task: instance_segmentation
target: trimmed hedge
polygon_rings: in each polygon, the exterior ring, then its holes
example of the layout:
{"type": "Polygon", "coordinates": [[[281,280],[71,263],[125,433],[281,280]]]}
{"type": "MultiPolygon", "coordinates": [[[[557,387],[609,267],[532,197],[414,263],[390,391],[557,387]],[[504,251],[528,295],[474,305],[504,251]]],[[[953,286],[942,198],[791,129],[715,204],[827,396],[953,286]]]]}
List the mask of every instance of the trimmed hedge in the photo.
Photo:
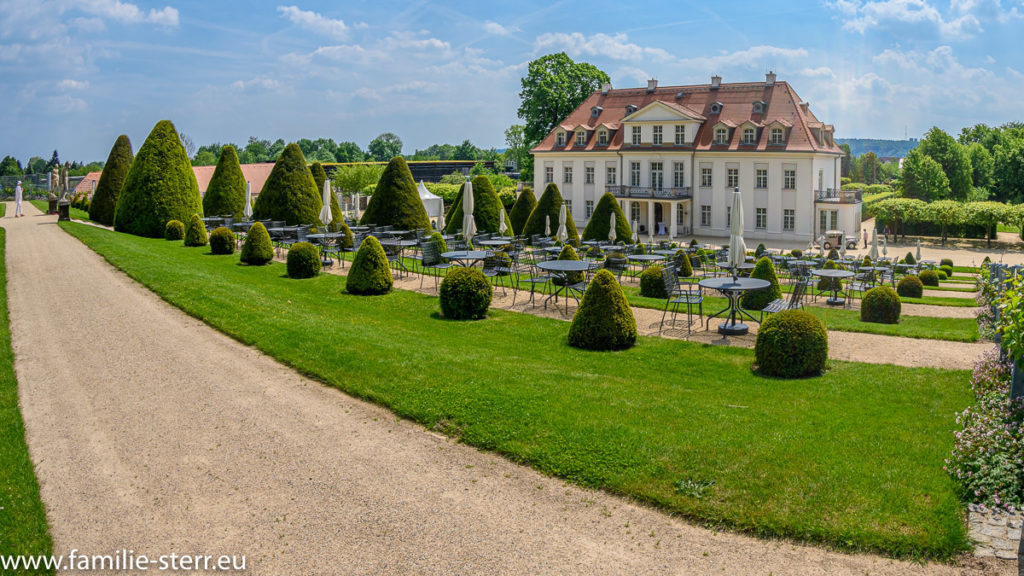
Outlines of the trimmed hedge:
{"type": "Polygon", "coordinates": [[[914,298],[921,298],[923,294],[923,285],[920,279],[917,276],[909,275],[902,278],[898,283],[896,289],[897,294],[901,297],[914,298]]]}
{"type": "Polygon", "coordinates": [[[834,248],[830,249],[827,255],[827,259],[830,260],[838,260],[840,256],[838,251],[834,248]]]}
{"type": "Polygon", "coordinates": [[[272,261],[274,256],[274,250],[272,242],[268,232],[265,227],[261,222],[256,222],[251,225],[242,247],[240,258],[241,262],[251,265],[265,265],[272,261]]]}
{"type": "Polygon", "coordinates": [[[901,301],[898,293],[888,286],[878,286],[865,293],[862,300],[860,318],[862,322],[889,324],[894,324],[898,323],[901,311],[901,301]]]}
{"type": "Polygon", "coordinates": [[[88,210],[90,220],[108,226],[114,224],[116,205],[121,190],[134,158],[129,138],[125,135],[119,135],[110,151],[90,203],[88,210]]]}
{"type": "Polygon", "coordinates": [[[164,234],[167,222],[171,220],[187,221],[193,214],[203,215],[202,203],[193,170],[187,154],[179,139],[178,132],[169,120],[161,120],[156,124],[139,151],[126,176],[115,206],[114,228],[118,231],[146,237],[159,238],[164,234]]]}
{"type": "Polygon", "coordinates": [[[936,272],[939,282],[947,280],[949,276],[948,275],[945,271],[940,269],[936,272]]]}
{"type": "Polygon", "coordinates": [[[311,278],[317,276],[321,269],[321,261],[318,247],[308,242],[297,242],[289,248],[286,261],[287,267],[287,273],[290,278],[297,279],[302,279],[311,278]]]}
{"type": "Polygon", "coordinates": [[[400,157],[395,157],[387,165],[361,218],[361,224],[390,225],[400,230],[430,229],[430,221],[419,195],[416,184],[405,160],[400,157]]]}
{"type": "Polygon", "coordinates": [[[916,260],[913,254],[913,253],[908,251],[904,259],[904,263],[905,263],[909,265],[914,265],[916,264],[916,260]]]}
{"type": "Polygon", "coordinates": [[[346,289],[350,294],[361,295],[377,295],[389,293],[393,285],[393,279],[384,250],[377,239],[371,235],[363,240],[353,260],[346,284],[346,289]]]}
{"type": "Polygon", "coordinates": [[[441,309],[444,316],[448,318],[457,320],[478,319],[485,318],[493,297],[493,289],[488,279],[479,268],[471,267],[454,267],[441,282],[439,292],[441,309]]]}
{"type": "Polygon", "coordinates": [[[790,254],[796,258],[802,258],[804,252],[800,249],[793,249],[790,254]]]}
{"type": "Polygon", "coordinates": [[[640,295],[645,297],[658,298],[667,298],[667,294],[663,278],[663,267],[660,265],[653,265],[645,269],[640,276],[640,295]]]}
{"type": "Polygon", "coordinates": [[[588,287],[570,325],[568,343],[574,347],[591,350],[619,350],[629,348],[636,343],[638,333],[635,319],[620,286],[613,275],[607,270],[602,269],[597,272],[588,287]]]}
{"type": "Polygon", "coordinates": [[[245,199],[246,180],[241,170],[235,147],[226,144],[222,149],[215,169],[203,198],[203,207],[206,215],[233,215],[237,217],[243,214],[245,199]]]}
{"type": "MultiPolygon", "coordinates": [[[[563,247],[556,260],[566,260],[579,261],[578,255],[574,248],[570,245],[566,244],[563,247]]],[[[575,284],[584,281],[584,272],[571,272],[565,275],[564,282],[569,285],[575,284]]],[[[560,279],[556,279],[552,282],[560,286],[563,281],[560,279]]]]}
{"type": "Polygon", "coordinates": [[[319,223],[319,213],[322,206],[321,195],[318,191],[301,150],[296,143],[290,143],[284,149],[274,166],[255,202],[253,213],[253,220],[274,220],[285,221],[288,226],[319,223]]]}
{"type": "Polygon", "coordinates": [[[193,214],[189,221],[185,231],[184,244],[187,247],[198,247],[207,246],[208,238],[205,226],[198,214],[193,214]]]}
{"type": "MultiPolygon", "coordinates": [[[[831,290],[833,285],[841,285],[841,280],[837,278],[823,278],[818,281],[817,288],[819,292],[827,291],[831,290]]],[[[841,268],[832,259],[828,259],[822,267],[824,269],[828,269],[835,270],[841,268]]]]}
{"type": "Polygon", "coordinates": [[[184,223],[178,220],[172,220],[166,223],[164,238],[167,240],[172,241],[182,240],[184,238],[185,230],[184,223]]]}
{"type": "Polygon", "coordinates": [[[681,249],[676,251],[672,258],[676,264],[676,272],[677,276],[683,278],[693,276],[693,269],[690,255],[685,250],[681,249]]]}
{"type": "Polygon", "coordinates": [[[523,191],[519,195],[508,214],[510,222],[515,234],[520,234],[537,202],[536,198],[531,187],[524,187],[523,191]]]}
{"type": "Polygon", "coordinates": [[[824,324],[817,318],[804,310],[789,310],[771,315],[760,327],[757,334],[755,346],[755,354],[758,372],[767,376],[786,378],[800,378],[818,375],[824,371],[828,356],[828,337],[824,324]]]}
{"type": "Polygon", "coordinates": [[[932,270],[923,270],[919,275],[919,279],[924,286],[930,286],[935,287],[939,286],[939,278],[936,272],[932,270]]]}
{"type": "Polygon", "coordinates": [[[212,231],[209,237],[209,242],[212,254],[221,255],[229,255],[234,253],[236,242],[236,236],[231,230],[225,227],[219,227],[212,231]]]}
{"type": "MultiPolygon", "coordinates": [[[[552,183],[547,185],[536,206],[528,219],[522,234],[528,237],[535,234],[543,236],[545,229],[545,216],[550,217],[550,237],[554,238],[557,233],[559,211],[564,201],[556,185],[552,183]]],[[[567,212],[567,221],[566,226],[570,241],[574,241],[579,235],[571,214],[567,212]]]]}
{"type": "Polygon", "coordinates": [[[955,267],[954,266],[953,260],[949,258],[944,258],[940,260],[940,266],[948,266],[951,268],[955,267]]]}
{"type": "Polygon", "coordinates": [[[741,298],[741,304],[742,308],[750,310],[763,310],[768,304],[774,300],[782,297],[782,291],[773,264],[770,259],[766,257],[762,257],[756,264],[754,269],[751,273],[750,277],[766,280],[770,281],[770,286],[765,289],[747,292],[741,298]]]}
{"type": "MultiPolygon", "coordinates": [[[[941,272],[944,272],[947,278],[951,277],[953,274],[953,267],[950,265],[941,265],[938,270],[941,272]]],[[[940,281],[942,279],[940,275],[940,281]]]]}
{"type": "MultiPolygon", "coordinates": [[[[494,233],[499,232],[502,203],[489,179],[485,176],[475,176],[472,181],[474,208],[473,212],[477,233],[494,233]]],[[[449,217],[446,221],[446,232],[452,234],[462,229],[464,216],[463,203],[464,185],[460,195],[450,211],[449,217]]],[[[511,234],[514,228],[506,212],[505,221],[508,228],[507,234],[511,234]]]]}
{"type": "Polygon", "coordinates": [[[760,258],[765,251],[766,251],[766,247],[763,243],[759,243],[756,248],[755,253],[754,251],[754,256],[760,258]]]}
{"type": "MultiPolygon", "coordinates": [[[[604,242],[608,241],[611,215],[613,212],[616,216],[616,241],[629,241],[634,236],[629,222],[615,197],[610,193],[605,193],[598,201],[590,218],[583,232],[583,240],[592,240],[604,242]]],[[[557,223],[557,218],[552,220],[557,223]]]]}

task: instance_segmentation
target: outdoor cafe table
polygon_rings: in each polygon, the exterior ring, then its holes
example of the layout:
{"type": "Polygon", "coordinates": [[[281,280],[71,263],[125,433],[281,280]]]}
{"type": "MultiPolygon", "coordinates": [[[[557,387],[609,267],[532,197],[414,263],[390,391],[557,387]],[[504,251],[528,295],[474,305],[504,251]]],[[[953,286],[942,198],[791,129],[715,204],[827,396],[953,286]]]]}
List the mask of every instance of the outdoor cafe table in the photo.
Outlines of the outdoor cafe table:
{"type": "Polygon", "coordinates": [[[655,254],[638,254],[636,255],[629,255],[628,258],[630,261],[639,262],[644,269],[656,262],[664,261],[666,256],[655,254]]]}
{"type": "MultiPolygon", "coordinates": [[[[745,262],[737,266],[737,270],[745,271],[749,270],[753,270],[755,268],[755,264],[749,262],[745,262]]],[[[716,262],[716,266],[723,269],[730,270],[733,268],[727,261],[719,261],[721,262],[716,262]]]]}
{"type": "Polygon", "coordinates": [[[728,298],[729,303],[727,307],[711,316],[708,321],[728,311],[728,314],[724,322],[719,325],[718,332],[724,335],[742,335],[747,334],[749,329],[747,325],[742,323],[742,315],[745,315],[753,321],[757,321],[750,314],[740,308],[739,302],[742,295],[747,292],[766,288],[771,285],[769,281],[755,278],[738,278],[734,279],[730,276],[725,277],[707,278],[699,281],[698,284],[702,287],[720,292],[728,298]]]}
{"type": "MultiPolygon", "coordinates": [[[[844,278],[848,278],[854,276],[853,271],[838,269],[820,269],[811,271],[813,275],[823,278],[828,278],[834,280],[840,280],[844,278]]],[[[832,305],[841,305],[845,303],[845,299],[838,296],[840,289],[841,282],[834,281],[829,283],[832,294],[830,298],[826,300],[827,304],[832,305]]]]}
{"type": "Polygon", "coordinates": [[[670,249],[658,249],[660,250],[655,250],[651,253],[654,254],[668,257],[670,256],[674,256],[679,249],[672,250],[670,249]]]}
{"type": "Polygon", "coordinates": [[[415,240],[386,239],[386,240],[381,241],[382,246],[395,246],[399,248],[398,263],[405,272],[410,272],[404,263],[404,253],[406,248],[418,246],[419,242],[415,240]]]}
{"type": "Polygon", "coordinates": [[[501,247],[510,244],[512,241],[512,239],[505,240],[503,239],[489,239],[487,240],[474,241],[474,244],[483,246],[492,247],[501,247]]]}
{"type": "Polygon", "coordinates": [[[475,262],[484,259],[488,253],[487,251],[449,251],[441,254],[441,256],[447,259],[456,261],[461,266],[466,267],[471,266],[475,262]]]}
{"type": "Polygon", "coordinates": [[[550,295],[545,301],[545,309],[550,298],[555,298],[556,306],[558,301],[558,295],[564,292],[566,295],[565,301],[566,305],[566,314],[568,314],[568,301],[570,296],[579,301],[578,297],[572,292],[568,278],[569,274],[576,272],[584,272],[588,270],[590,266],[589,262],[570,260],[550,260],[536,263],[537,268],[550,272],[563,281],[554,283],[559,286],[556,291],[550,295]]]}

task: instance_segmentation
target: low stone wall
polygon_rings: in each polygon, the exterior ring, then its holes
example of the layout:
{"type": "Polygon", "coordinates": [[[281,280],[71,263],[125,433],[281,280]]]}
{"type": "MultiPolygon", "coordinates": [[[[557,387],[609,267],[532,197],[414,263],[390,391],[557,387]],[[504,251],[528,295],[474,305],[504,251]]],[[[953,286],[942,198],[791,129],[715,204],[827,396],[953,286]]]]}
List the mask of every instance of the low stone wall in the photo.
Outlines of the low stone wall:
{"type": "Polygon", "coordinates": [[[1022,522],[1024,524],[1024,512],[1010,513],[1002,510],[998,510],[975,504],[969,504],[968,513],[969,537],[976,542],[975,555],[981,557],[994,557],[1013,560],[1018,558],[1018,551],[1021,545],[1022,522]]]}

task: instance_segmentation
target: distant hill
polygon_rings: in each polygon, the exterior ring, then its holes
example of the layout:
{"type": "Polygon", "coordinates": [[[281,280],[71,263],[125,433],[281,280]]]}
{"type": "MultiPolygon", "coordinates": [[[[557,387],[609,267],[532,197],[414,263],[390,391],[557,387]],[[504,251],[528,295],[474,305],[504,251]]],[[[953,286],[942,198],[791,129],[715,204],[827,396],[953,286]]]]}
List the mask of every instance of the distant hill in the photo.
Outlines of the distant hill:
{"type": "Polygon", "coordinates": [[[835,140],[840,144],[849,144],[852,156],[859,156],[868,152],[872,152],[879,157],[905,157],[909,151],[918,145],[919,140],[915,138],[907,140],[895,140],[873,139],[851,138],[848,139],[838,138],[835,140]]]}

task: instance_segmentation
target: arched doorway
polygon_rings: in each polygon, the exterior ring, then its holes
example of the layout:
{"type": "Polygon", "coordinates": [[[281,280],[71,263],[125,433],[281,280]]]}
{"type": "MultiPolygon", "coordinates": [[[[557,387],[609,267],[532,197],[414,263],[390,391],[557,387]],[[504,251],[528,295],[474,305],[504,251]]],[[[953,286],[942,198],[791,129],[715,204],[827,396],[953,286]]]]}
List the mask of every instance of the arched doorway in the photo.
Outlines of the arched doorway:
{"type": "Polygon", "coordinates": [[[655,222],[652,228],[655,234],[660,235],[666,234],[666,229],[663,218],[663,205],[659,202],[655,202],[655,222]]]}

